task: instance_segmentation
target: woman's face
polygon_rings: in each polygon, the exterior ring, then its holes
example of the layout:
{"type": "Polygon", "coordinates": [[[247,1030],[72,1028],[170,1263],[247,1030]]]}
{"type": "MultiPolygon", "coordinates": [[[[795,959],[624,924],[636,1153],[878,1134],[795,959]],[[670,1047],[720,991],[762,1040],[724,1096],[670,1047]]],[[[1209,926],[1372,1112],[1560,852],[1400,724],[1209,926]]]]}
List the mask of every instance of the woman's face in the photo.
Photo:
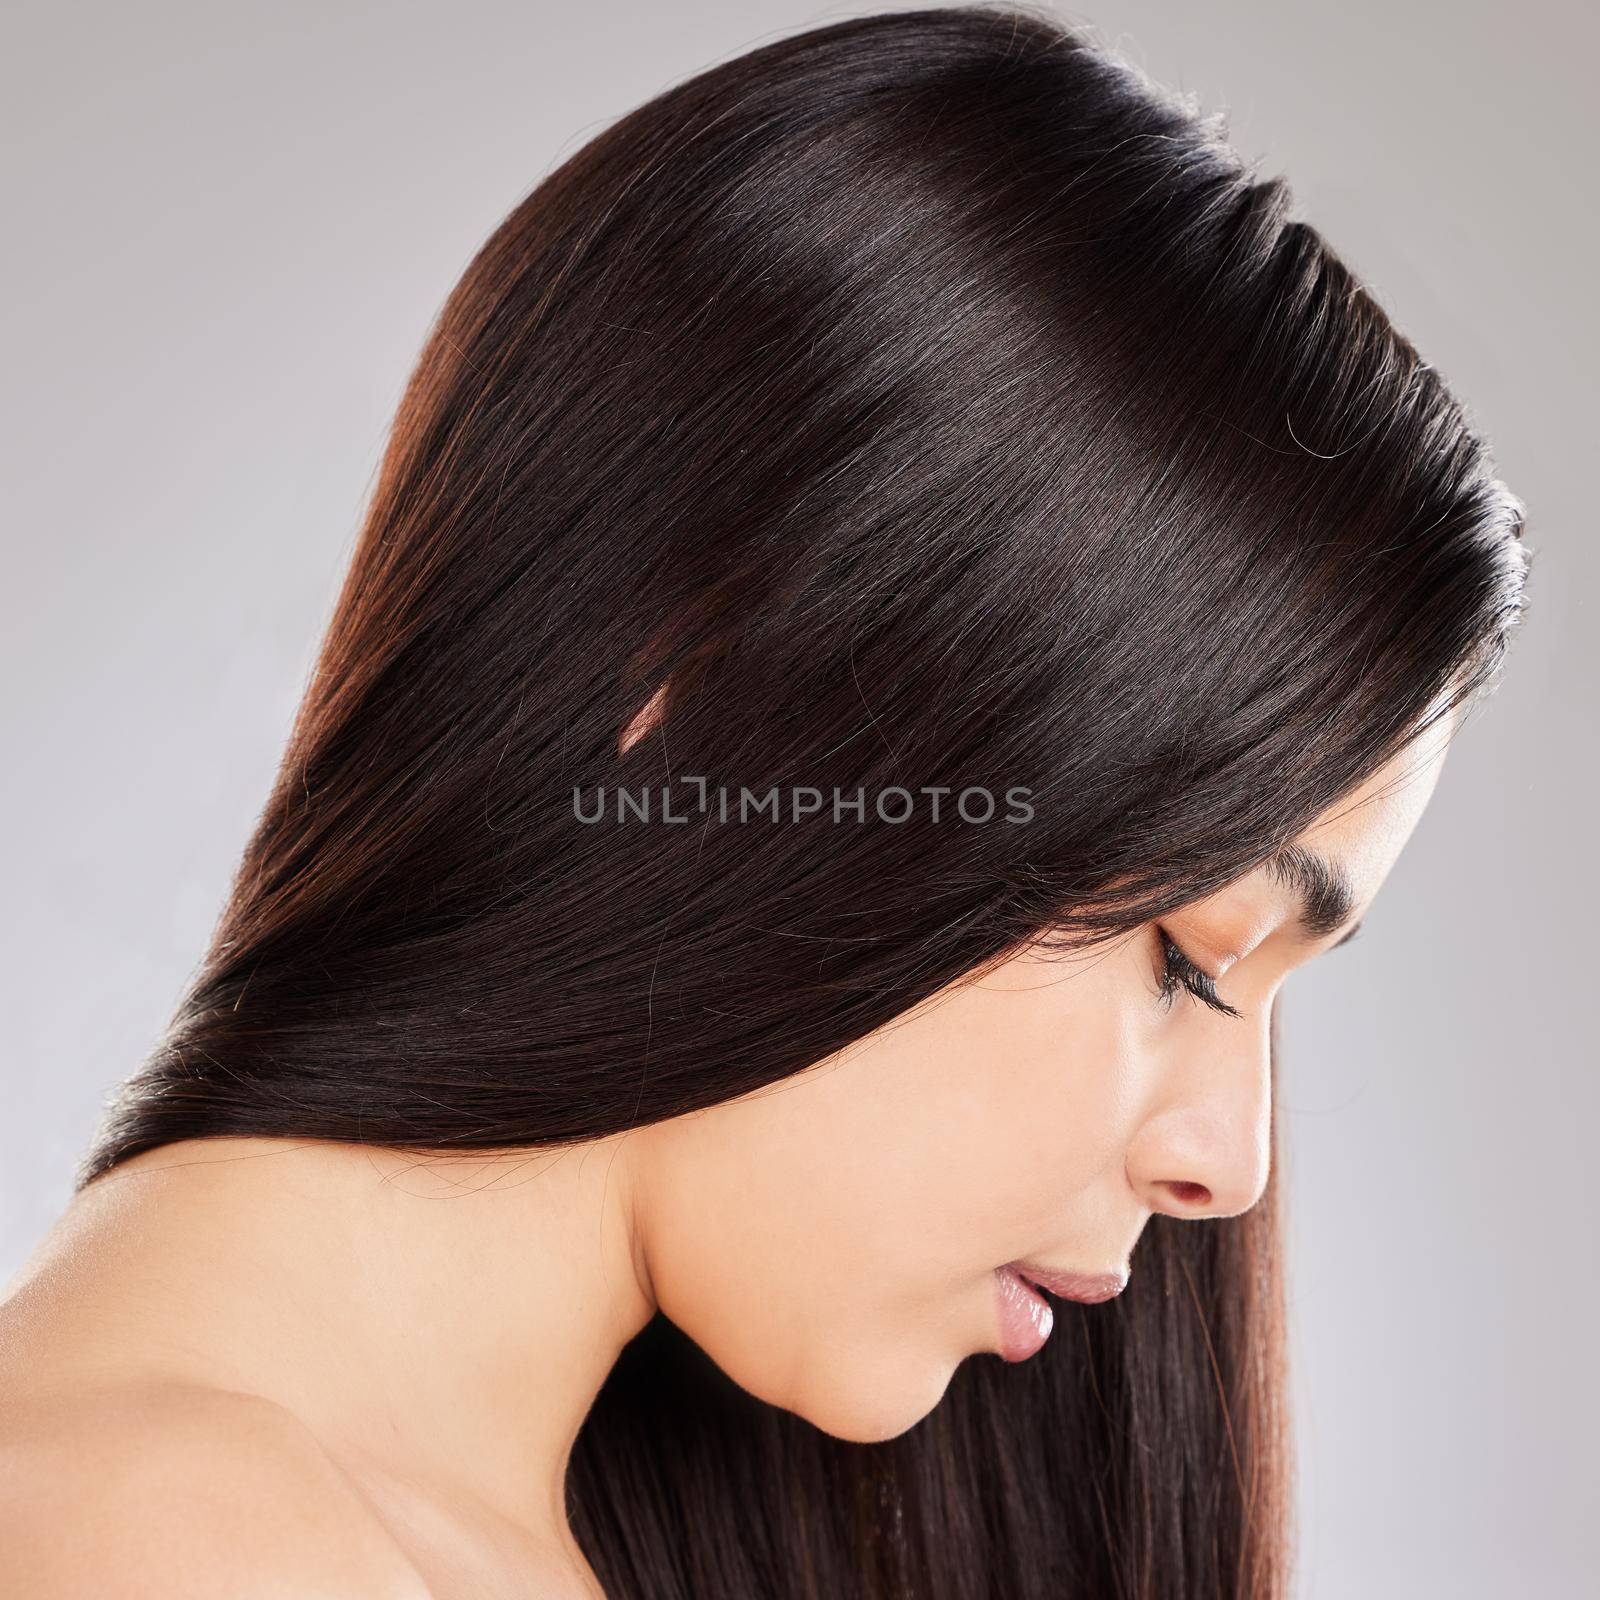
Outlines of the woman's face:
{"type": "Polygon", "coordinates": [[[1015,1260],[1067,1273],[1121,1276],[1152,1213],[1197,1220],[1238,1214],[1260,1198],[1269,1170],[1269,1008],[1287,974],[1338,943],[1366,912],[1432,794],[1453,728],[1447,718],[1299,837],[1300,865],[1326,863],[1335,890],[1307,895],[1302,873],[1263,868],[1121,940],[1081,954],[1034,950],[957,984],[831,1059],[747,1097],[649,1127],[632,1137],[638,1226],[658,1306],[746,1390],[841,1438],[869,1442],[899,1435],[936,1407],[960,1361],[981,1351],[1021,1358],[1000,1267],[1015,1260]],[[1164,935],[1215,987],[1230,1016],[1180,988],[1163,1000],[1164,935]]]}

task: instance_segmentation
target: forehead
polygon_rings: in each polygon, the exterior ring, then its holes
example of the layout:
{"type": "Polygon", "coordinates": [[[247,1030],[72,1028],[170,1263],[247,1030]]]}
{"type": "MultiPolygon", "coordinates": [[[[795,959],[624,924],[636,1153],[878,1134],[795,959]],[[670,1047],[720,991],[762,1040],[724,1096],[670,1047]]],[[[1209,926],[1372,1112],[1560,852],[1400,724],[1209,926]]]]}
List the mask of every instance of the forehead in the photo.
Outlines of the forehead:
{"type": "Polygon", "coordinates": [[[1440,717],[1352,792],[1326,809],[1295,841],[1341,865],[1349,880],[1358,910],[1365,907],[1375,895],[1414,830],[1435,789],[1454,729],[1454,716],[1440,717]]]}
{"type": "MultiPolygon", "coordinates": [[[[1363,783],[1323,811],[1292,843],[1319,858],[1349,887],[1349,913],[1343,925],[1348,929],[1363,917],[1413,831],[1434,791],[1455,725],[1454,714],[1439,717],[1363,783]]],[[[1215,894],[1187,907],[1181,919],[1197,947],[1216,961],[1221,971],[1246,955],[1279,929],[1301,929],[1303,886],[1265,864],[1215,894]]]]}

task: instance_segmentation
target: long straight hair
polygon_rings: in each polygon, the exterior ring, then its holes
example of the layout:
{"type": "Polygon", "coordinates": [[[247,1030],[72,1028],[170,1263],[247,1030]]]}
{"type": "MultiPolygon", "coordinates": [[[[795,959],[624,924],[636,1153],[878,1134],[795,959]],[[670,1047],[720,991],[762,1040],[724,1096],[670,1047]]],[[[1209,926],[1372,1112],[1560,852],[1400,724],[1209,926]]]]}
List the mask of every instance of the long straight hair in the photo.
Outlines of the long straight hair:
{"type": "MultiPolygon", "coordinates": [[[[617,121],[536,186],[483,246],[440,314],[400,407],[366,519],[278,775],[206,954],[157,1049],[118,1093],[77,1176],[81,1187],[137,1152],[180,1139],[262,1134],[442,1151],[544,1148],[622,1133],[754,1091],[825,1059],[975,969],[1046,935],[1090,946],[1217,889],[1261,862],[1404,746],[1430,715],[1480,696],[1497,676],[1526,575],[1521,512],[1460,405],[1273,179],[1257,180],[1208,118],[1048,12],[978,7],[873,15],[794,35],[702,73],[617,121]],[[1028,823],[896,800],[972,792],[1028,794],[1028,823]],[[786,808],[725,826],[716,806],[749,793],[786,808]],[[689,821],[578,805],[622,792],[689,821]],[[653,703],[651,731],[623,749],[618,735],[653,703]],[[847,810],[786,809],[799,787],[847,810]]],[[[1221,1222],[1152,1221],[1121,1300],[1071,1312],[1033,1362],[965,1361],[933,1414],[887,1443],[847,1444],[743,1393],[661,1316],[625,1350],[578,1437],[567,1481],[574,1532],[617,1600],[1280,1596],[1288,1580],[1289,1500],[1275,1186],[1252,1212],[1221,1222]]]]}

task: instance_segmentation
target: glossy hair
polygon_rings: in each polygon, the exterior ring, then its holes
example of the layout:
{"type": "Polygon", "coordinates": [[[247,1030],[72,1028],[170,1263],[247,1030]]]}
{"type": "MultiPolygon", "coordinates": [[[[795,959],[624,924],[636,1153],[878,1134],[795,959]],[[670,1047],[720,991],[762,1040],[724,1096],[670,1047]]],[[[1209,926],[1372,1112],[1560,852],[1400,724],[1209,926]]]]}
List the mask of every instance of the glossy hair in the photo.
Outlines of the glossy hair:
{"type": "MultiPolygon", "coordinates": [[[[1129,931],[1248,872],[1376,770],[1433,715],[1490,687],[1523,601],[1522,514],[1458,403],[1273,179],[1259,182],[1224,142],[1222,127],[1045,11],[975,8],[870,15],[782,39],[694,77],[617,121],[541,182],[487,241],[440,313],[400,408],[363,530],[280,769],[206,956],[159,1046],[111,1106],[78,1183],[166,1141],[235,1134],[361,1141],[414,1151],[520,1150],[612,1135],[751,1092],[822,1060],[956,980],[1045,935],[1086,944],[1129,931]],[[689,774],[730,791],[1031,790],[1032,821],[846,818],[583,824],[573,795],[678,784],[689,774]],[[618,735],[661,690],[661,721],[623,753],[618,735]]],[[[893,1441],[851,1445],[744,1394],[661,1316],[626,1349],[579,1436],[568,1479],[573,1529],[610,1596],[657,1600],[1278,1596],[1287,1588],[1289,1494],[1274,1190],[1251,1213],[1218,1222],[1151,1221],[1122,1299],[1069,1314],[1031,1363],[969,1358],[932,1415],[893,1441]]]]}

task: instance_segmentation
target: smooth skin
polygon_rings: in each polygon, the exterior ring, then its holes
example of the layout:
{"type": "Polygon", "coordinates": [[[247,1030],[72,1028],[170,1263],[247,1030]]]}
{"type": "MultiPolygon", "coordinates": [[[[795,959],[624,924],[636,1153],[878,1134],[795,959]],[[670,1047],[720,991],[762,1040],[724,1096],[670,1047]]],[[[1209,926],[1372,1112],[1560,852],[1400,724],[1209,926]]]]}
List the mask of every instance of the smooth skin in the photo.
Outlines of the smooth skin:
{"type": "Polygon", "coordinates": [[[1014,1258],[1085,1273],[1123,1269],[1153,1213],[1199,1220],[1242,1213],[1261,1196],[1269,1171],[1269,1007],[1288,973],[1335,944],[1366,912],[1433,794],[1455,724],[1445,718],[1298,838],[1347,874],[1355,903],[1344,926],[1307,939],[1293,891],[1264,869],[1088,955],[1033,948],[954,986],[831,1059],[742,1099],[562,1152],[415,1158],[369,1146],[243,1138],[178,1142],[131,1159],[77,1196],[0,1301],[0,1592],[45,1600],[91,1593],[162,1596],[586,1597],[602,1594],[564,1519],[564,1469],[577,1432],[618,1353],[660,1308],[747,1391],[852,1441],[893,1438],[933,1410],[963,1359],[1000,1350],[993,1270],[1014,1258]],[[1163,929],[1240,1015],[1224,1015],[1182,991],[1160,998],[1163,929]]]}

